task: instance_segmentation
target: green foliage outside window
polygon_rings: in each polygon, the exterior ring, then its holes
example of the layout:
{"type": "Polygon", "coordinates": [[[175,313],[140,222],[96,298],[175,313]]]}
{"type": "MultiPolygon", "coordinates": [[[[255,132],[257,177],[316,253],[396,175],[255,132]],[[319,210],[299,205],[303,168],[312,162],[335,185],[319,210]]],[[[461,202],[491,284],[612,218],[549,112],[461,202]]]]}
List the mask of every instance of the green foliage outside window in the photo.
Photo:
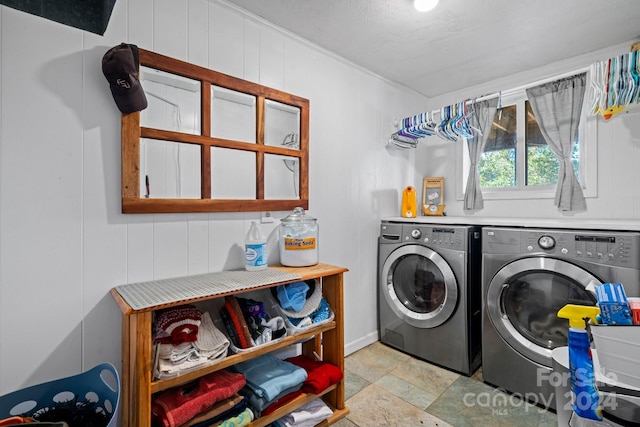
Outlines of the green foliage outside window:
{"type": "Polygon", "coordinates": [[[527,155],[528,162],[527,165],[527,185],[532,185],[536,186],[543,185],[553,185],[557,183],[559,164],[559,160],[547,145],[539,146],[529,147],[527,155]]]}
{"type": "MultiPolygon", "coordinates": [[[[525,187],[557,185],[560,161],[548,146],[540,130],[534,114],[528,101],[518,103],[504,107],[501,112],[497,111],[486,146],[478,164],[478,168],[481,188],[506,189],[515,189],[525,187]],[[519,115],[522,121],[524,115],[525,127],[525,134],[518,139],[517,132],[517,123],[519,115]],[[524,165],[518,165],[518,150],[525,150],[524,165]]],[[[575,172],[579,180],[579,142],[577,137],[572,152],[572,161],[575,172]]]]}
{"type": "Polygon", "coordinates": [[[516,185],[515,162],[515,149],[509,149],[486,152],[483,153],[478,164],[480,182],[481,188],[493,188],[512,187],[516,185]]]}

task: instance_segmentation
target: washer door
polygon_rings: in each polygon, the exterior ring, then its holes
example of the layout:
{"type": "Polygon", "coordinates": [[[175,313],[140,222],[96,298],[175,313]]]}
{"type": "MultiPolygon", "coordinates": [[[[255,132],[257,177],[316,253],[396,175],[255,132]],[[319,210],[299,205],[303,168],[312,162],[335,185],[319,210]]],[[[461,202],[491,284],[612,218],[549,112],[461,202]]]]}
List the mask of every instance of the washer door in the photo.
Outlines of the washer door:
{"type": "Polygon", "coordinates": [[[493,277],[486,291],[486,308],[488,316],[499,335],[515,350],[529,359],[548,366],[551,359],[551,353],[554,348],[567,345],[568,321],[557,317],[557,311],[569,303],[583,305],[595,305],[596,299],[593,291],[586,289],[602,282],[587,271],[567,262],[550,258],[538,257],[517,260],[505,266],[493,277]]]}
{"type": "Polygon", "coordinates": [[[434,328],[444,323],[451,316],[455,309],[458,297],[458,289],[455,276],[449,264],[436,252],[426,247],[418,245],[405,245],[392,252],[386,260],[381,271],[381,282],[382,292],[389,306],[397,316],[410,325],[420,328],[434,328]]]}

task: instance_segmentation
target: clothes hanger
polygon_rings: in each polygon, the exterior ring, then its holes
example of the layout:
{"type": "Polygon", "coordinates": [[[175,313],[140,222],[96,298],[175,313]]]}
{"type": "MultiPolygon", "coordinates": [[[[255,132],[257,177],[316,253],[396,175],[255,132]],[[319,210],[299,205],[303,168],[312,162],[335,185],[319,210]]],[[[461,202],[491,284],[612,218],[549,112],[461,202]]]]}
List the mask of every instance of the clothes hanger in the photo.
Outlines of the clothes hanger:
{"type": "Polygon", "coordinates": [[[640,58],[640,55],[638,55],[638,51],[632,51],[630,54],[630,65],[629,69],[634,85],[632,93],[630,97],[630,103],[637,103],[640,90],[640,77],[639,68],[638,62],[640,58]]]}
{"type": "Polygon", "coordinates": [[[467,102],[470,101],[465,101],[460,104],[462,111],[462,117],[459,122],[458,128],[461,130],[459,132],[463,138],[472,138],[475,136],[473,131],[469,123],[469,117],[467,109],[467,102]]]}
{"type": "Polygon", "coordinates": [[[589,72],[590,77],[589,106],[589,110],[593,114],[597,114],[600,110],[599,106],[600,102],[600,98],[602,94],[602,86],[601,63],[597,62],[590,65],[589,72]]]}
{"type": "Polygon", "coordinates": [[[437,135],[443,139],[444,139],[448,140],[449,138],[445,133],[445,127],[448,120],[447,110],[446,107],[442,107],[440,111],[440,120],[438,124],[436,125],[435,129],[436,135],[437,135]]]}

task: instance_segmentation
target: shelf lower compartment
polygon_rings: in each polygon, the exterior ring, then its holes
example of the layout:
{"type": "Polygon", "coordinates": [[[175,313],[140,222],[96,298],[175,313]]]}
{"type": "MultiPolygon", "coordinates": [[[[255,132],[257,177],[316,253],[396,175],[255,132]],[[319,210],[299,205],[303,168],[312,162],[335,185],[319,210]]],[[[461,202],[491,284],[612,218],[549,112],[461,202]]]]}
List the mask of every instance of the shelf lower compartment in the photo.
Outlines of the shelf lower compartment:
{"type": "MultiPolygon", "coordinates": [[[[337,388],[337,384],[334,384],[319,394],[312,394],[304,393],[298,396],[294,399],[272,413],[268,415],[255,419],[252,423],[249,424],[249,427],[261,427],[266,426],[293,411],[318,398],[321,397],[337,388]]],[[[327,426],[346,416],[349,412],[348,408],[340,409],[331,408],[334,414],[326,420],[318,424],[317,426],[327,426]]]]}

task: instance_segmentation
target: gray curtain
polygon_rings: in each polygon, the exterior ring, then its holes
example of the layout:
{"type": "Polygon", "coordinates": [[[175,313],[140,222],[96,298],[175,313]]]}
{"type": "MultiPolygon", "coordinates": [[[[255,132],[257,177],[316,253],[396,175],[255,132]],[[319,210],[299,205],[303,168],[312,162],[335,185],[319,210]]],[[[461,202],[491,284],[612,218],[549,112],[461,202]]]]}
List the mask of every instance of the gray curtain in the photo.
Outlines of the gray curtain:
{"type": "Polygon", "coordinates": [[[577,135],[585,91],[586,73],[527,89],[527,96],[543,136],[551,150],[559,159],[560,163],[555,200],[555,204],[560,211],[579,211],[586,210],[586,204],[582,190],[574,171],[571,159],[572,147],[577,135]]]}
{"type": "Polygon", "coordinates": [[[470,114],[469,125],[477,130],[474,137],[466,139],[471,164],[468,177],[464,200],[464,210],[467,211],[479,210],[483,208],[483,198],[480,183],[477,164],[482,154],[490,134],[491,127],[495,116],[498,102],[498,98],[494,98],[472,104],[469,109],[470,114]]]}

